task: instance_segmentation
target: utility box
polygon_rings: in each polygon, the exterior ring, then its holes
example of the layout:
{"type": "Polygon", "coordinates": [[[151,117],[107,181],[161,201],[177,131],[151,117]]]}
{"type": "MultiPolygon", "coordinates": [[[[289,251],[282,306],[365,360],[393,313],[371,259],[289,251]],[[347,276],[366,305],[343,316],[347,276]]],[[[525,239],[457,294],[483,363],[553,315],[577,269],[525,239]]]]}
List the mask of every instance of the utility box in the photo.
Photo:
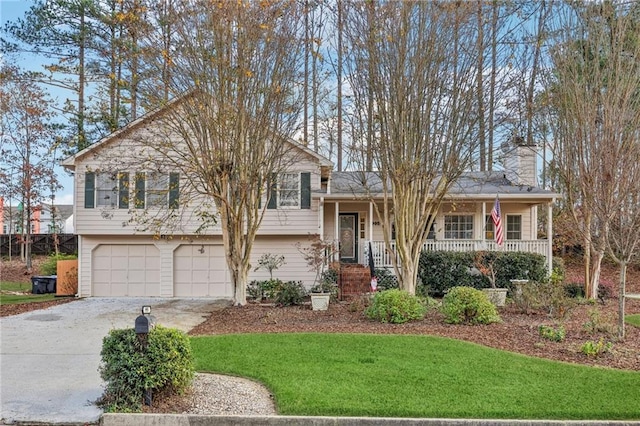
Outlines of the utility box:
{"type": "Polygon", "coordinates": [[[56,287],[57,275],[53,275],[49,276],[31,276],[32,286],[32,293],[37,294],[56,293],[56,287]]]}
{"type": "Polygon", "coordinates": [[[150,332],[153,327],[155,327],[155,317],[151,315],[139,315],[135,320],[135,332],[138,334],[146,334],[150,332]]]}

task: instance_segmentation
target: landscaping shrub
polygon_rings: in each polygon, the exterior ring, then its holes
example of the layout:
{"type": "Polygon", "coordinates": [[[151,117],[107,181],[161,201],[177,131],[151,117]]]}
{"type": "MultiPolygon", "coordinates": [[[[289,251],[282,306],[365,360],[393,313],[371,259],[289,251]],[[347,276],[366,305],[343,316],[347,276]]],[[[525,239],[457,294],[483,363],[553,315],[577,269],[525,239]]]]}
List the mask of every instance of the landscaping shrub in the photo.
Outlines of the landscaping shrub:
{"type": "Polygon", "coordinates": [[[251,281],[247,286],[247,294],[252,298],[258,301],[265,299],[273,300],[276,296],[280,290],[283,285],[282,281],[278,279],[270,279],[268,280],[257,281],[255,280],[251,281]]]}
{"type": "Polygon", "coordinates": [[[392,289],[375,293],[372,304],[366,309],[365,313],[367,317],[384,323],[388,322],[398,324],[410,321],[423,319],[426,312],[426,308],[421,302],[419,298],[410,294],[406,291],[397,289],[392,289]]]}
{"type": "Polygon", "coordinates": [[[568,283],[570,284],[565,284],[565,291],[568,297],[575,298],[583,298],[585,297],[584,286],[583,284],[577,283],[568,283]]]}
{"type": "Polygon", "coordinates": [[[60,260],[73,260],[77,259],[77,255],[59,254],[57,255],[52,255],[48,257],[46,261],[43,262],[40,268],[40,274],[45,276],[56,275],[57,273],[57,262],[60,260]]]}
{"type": "Polygon", "coordinates": [[[598,287],[598,299],[603,303],[608,299],[614,298],[616,294],[617,290],[616,286],[613,282],[604,280],[600,280],[598,287]]]}
{"type": "Polygon", "coordinates": [[[598,342],[590,341],[585,342],[581,347],[581,352],[588,356],[596,358],[607,352],[611,351],[614,345],[610,342],[605,342],[603,338],[600,338],[598,342]]]}
{"type": "MultiPolygon", "coordinates": [[[[472,252],[422,251],[420,258],[418,274],[419,287],[416,291],[422,294],[426,291],[431,296],[442,296],[451,288],[457,286],[466,286],[479,289],[489,287],[490,285],[488,278],[478,273],[474,265],[478,253],[472,252]]],[[[511,279],[527,279],[535,281],[542,281],[546,279],[547,273],[544,256],[532,253],[516,252],[485,252],[482,257],[493,265],[496,279],[496,286],[512,290],[511,279]]]]}
{"type": "Polygon", "coordinates": [[[544,325],[540,325],[538,331],[539,329],[539,335],[543,338],[552,341],[559,342],[563,341],[566,335],[565,329],[561,326],[557,328],[552,327],[544,325]]]}
{"type": "Polygon", "coordinates": [[[301,305],[305,296],[307,295],[306,289],[304,287],[302,281],[289,281],[281,283],[281,284],[275,296],[275,303],[280,306],[301,305]]]}
{"type": "Polygon", "coordinates": [[[450,289],[448,293],[443,297],[441,309],[447,323],[457,324],[461,323],[482,324],[487,324],[501,321],[496,308],[489,300],[486,294],[479,290],[469,287],[461,286],[457,286],[450,289]]]}
{"type": "Polygon", "coordinates": [[[100,375],[106,384],[105,391],[98,403],[105,411],[130,412],[137,412],[141,410],[145,391],[149,390],[155,395],[182,393],[191,384],[194,374],[193,356],[191,350],[190,341],[186,334],[178,330],[157,326],[150,331],[145,342],[139,338],[134,329],[114,329],[104,338],[101,353],[102,364],[99,369],[100,375]]]}

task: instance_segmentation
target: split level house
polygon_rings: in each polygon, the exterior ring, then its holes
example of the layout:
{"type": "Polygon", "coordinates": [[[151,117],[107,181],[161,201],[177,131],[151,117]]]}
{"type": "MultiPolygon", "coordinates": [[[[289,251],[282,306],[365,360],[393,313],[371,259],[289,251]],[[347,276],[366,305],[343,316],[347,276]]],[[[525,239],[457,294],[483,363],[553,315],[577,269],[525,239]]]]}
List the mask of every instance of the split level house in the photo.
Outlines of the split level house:
{"type": "MultiPolygon", "coordinates": [[[[79,271],[78,297],[127,296],[233,298],[233,292],[226,262],[221,230],[215,225],[204,234],[196,232],[198,225],[192,215],[179,214],[182,224],[168,236],[138,229],[130,223],[132,212],[141,207],[160,209],[180,209],[178,202],[185,178],[175,171],[165,169],[159,174],[151,158],[146,167],[120,170],[117,176],[102,170],[108,159],[118,158],[156,125],[157,112],[142,117],[93,145],[64,160],[63,165],[74,173],[75,208],[73,214],[75,231],[78,236],[79,271]]],[[[284,255],[285,263],[273,275],[283,280],[301,280],[308,288],[314,283],[315,273],[310,270],[299,249],[310,243],[309,235],[318,234],[325,240],[339,242],[339,262],[368,264],[370,242],[376,267],[391,267],[390,251],[385,249],[382,225],[362,185],[362,172],[335,172],[330,160],[292,141],[287,141],[299,155],[279,181],[281,185],[269,200],[264,200],[266,211],[252,251],[252,266],[265,253],[284,255]]],[[[536,187],[536,147],[515,144],[505,149],[504,171],[466,173],[457,181],[435,218],[425,249],[462,251],[491,250],[524,251],[544,255],[551,266],[552,205],[558,194],[536,187]],[[497,248],[490,214],[496,195],[500,199],[505,236],[504,246],[497,248]],[[538,211],[547,215],[545,239],[538,239],[538,211]]],[[[251,268],[249,280],[269,279],[268,271],[251,268]]]]}

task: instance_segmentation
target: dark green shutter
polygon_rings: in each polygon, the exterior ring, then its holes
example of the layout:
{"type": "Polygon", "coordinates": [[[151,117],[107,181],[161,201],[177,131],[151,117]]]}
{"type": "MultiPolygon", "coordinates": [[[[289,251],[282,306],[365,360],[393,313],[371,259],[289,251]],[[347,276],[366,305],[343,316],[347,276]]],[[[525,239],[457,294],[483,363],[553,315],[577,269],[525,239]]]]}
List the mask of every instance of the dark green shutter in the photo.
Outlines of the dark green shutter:
{"type": "Polygon", "coordinates": [[[310,172],[301,173],[300,183],[301,185],[301,209],[310,209],[311,205],[311,187],[310,172]]]}
{"type": "Polygon", "coordinates": [[[95,172],[86,172],[85,177],[85,194],[84,208],[95,208],[95,172]]]}
{"type": "Polygon", "coordinates": [[[129,173],[119,173],[119,209],[129,209],[129,173]]]}
{"type": "Polygon", "coordinates": [[[268,201],[267,208],[270,209],[277,209],[277,174],[272,172],[270,181],[268,184],[269,188],[267,192],[268,201]]]}
{"type": "Polygon", "coordinates": [[[135,174],[135,208],[140,209],[145,209],[145,172],[140,172],[135,174]]]}
{"type": "Polygon", "coordinates": [[[170,173],[169,178],[169,208],[174,209],[178,208],[179,202],[179,173],[170,173]]]}

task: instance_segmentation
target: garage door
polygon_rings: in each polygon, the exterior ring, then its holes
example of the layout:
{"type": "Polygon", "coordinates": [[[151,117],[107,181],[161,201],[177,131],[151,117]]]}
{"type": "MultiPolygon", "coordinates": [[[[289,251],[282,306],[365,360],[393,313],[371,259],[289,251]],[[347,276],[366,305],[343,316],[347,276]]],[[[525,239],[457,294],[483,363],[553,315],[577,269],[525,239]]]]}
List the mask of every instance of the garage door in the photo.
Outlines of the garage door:
{"type": "Polygon", "coordinates": [[[117,297],[122,296],[134,296],[138,297],[149,296],[160,296],[160,252],[154,245],[100,245],[93,251],[92,266],[92,295],[117,297]]]}
{"type": "Polygon", "coordinates": [[[230,281],[224,254],[224,249],[222,245],[181,245],[174,251],[174,297],[232,297],[230,281]]]}

